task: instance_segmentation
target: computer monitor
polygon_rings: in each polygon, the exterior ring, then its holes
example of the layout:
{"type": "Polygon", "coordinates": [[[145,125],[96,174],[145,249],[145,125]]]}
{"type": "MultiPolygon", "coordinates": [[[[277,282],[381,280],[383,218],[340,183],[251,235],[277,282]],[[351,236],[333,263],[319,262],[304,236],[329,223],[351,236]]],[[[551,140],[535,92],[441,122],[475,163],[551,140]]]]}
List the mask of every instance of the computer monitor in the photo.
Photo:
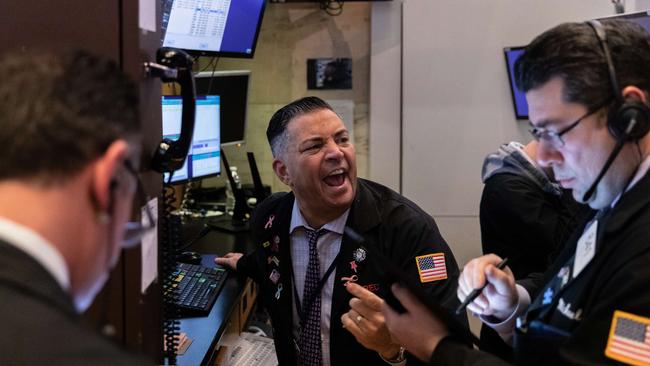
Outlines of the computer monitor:
{"type": "MultiPolygon", "coordinates": [[[[506,47],[504,51],[513,102],[516,119],[528,119],[528,108],[524,93],[516,87],[514,80],[514,64],[524,51],[523,47],[506,47]]],[[[631,21],[640,25],[650,34],[650,11],[639,12],[626,14],[620,14],[607,17],[599,18],[599,20],[616,19],[622,19],[631,21]]]]}
{"type": "MultiPolygon", "coordinates": [[[[183,167],[174,173],[171,182],[176,183],[218,175],[221,169],[220,158],[221,154],[220,127],[220,96],[214,95],[197,96],[195,124],[193,136],[189,153],[183,167]]],[[[163,137],[174,140],[179,138],[181,126],[182,102],[181,96],[162,96],[162,125],[163,137]]],[[[169,178],[169,174],[164,174],[165,183],[169,178]]]]}
{"type": "Polygon", "coordinates": [[[250,71],[246,70],[237,70],[235,71],[226,71],[202,72],[195,75],[195,81],[197,94],[215,95],[219,95],[221,99],[221,141],[222,145],[227,145],[240,144],[244,142],[247,119],[247,103],[250,75],[250,71]]]}
{"type": "Polygon", "coordinates": [[[203,56],[217,56],[253,58],[265,7],[266,0],[213,0],[209,1],[193,0],[164,0],[163,7],[163,46],[183,49],[192,54],[203,56]]]}
{"type": "Polygon", "coordinates": [[[528,120],[528,106],[525,97],[525,93],[516,87],[514,73],[514,65],[516,61],[524,52],[524,47],[505,47],[504,51],[511,93],[514,107],[515,117],[518,119],[528,120]]]}

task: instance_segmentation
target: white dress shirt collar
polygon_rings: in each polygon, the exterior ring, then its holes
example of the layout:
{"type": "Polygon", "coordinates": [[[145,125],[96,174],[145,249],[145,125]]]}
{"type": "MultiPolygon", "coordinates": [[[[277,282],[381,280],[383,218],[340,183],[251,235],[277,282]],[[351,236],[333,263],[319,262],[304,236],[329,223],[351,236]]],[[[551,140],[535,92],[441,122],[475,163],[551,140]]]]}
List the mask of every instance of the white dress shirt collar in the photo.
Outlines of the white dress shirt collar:
{"type": "MultiPolygon", "coordinates": [[[[300,227],[303,227],[311,230],[315,230],[314,228],[310,227],[304,218],[300,210],[297,199],[294,199],[291,220],[290,229],[289,233],[292,234],[294,230],[300,227]]],[[[343,235],[346,222],[349,215],[350,209],[348,208],[342,215],[335,219],[325,224],[322,228],[340,235],[343,235]]]]}
{"type": "Polygon", "coordinates": [[[24,252],[35,260],[45,268],[54,278],[64,290],[68,291],[70,287],[70,280],[69,271],[62,255],[50,242],[28,227],[19,224],[4,218],[0,217],[0,239],[24,252]]]}

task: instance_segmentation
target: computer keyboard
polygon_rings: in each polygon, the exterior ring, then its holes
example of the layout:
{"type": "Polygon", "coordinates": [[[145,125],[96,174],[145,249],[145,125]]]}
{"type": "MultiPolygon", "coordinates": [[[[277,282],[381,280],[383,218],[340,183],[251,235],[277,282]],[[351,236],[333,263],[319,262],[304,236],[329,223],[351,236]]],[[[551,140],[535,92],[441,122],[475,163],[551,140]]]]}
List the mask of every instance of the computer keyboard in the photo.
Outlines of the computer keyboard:
{"type": "Polygon", "coordinates": [[[226,279],[226,271],[223,267],[210,268],[192,264],[178,262],[174,281],[177,289],[178,297],[176,304],[180,309],[182,315],[207,315],[210,311],[226,279]]]}

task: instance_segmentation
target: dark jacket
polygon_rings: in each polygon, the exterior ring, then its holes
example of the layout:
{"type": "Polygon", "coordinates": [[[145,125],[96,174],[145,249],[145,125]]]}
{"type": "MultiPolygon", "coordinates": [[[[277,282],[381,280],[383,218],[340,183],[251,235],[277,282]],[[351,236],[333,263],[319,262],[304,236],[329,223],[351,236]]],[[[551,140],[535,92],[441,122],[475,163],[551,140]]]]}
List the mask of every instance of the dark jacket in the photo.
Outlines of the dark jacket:
{"type": "MultiPolygon", "coordinates": [[[[530,162],[521,150],[523,146],[517,143],[503,144],[498,151],[486,157],[482,170],[484,185],[480,206],[481,241],[484,254],[494,253],[503,258],[508,258],[508,265],[517,279],[523,279],[534,273],[540,273],[546,271],[569,237],[578,220],[590,211],[587,206],[576,203],[571,196],[570,191],[563,190],[541,170],[530,162]]],[[[503,342],[497,333],[486,325],[481,330],[481,349],[497,355],[512,362],[512,348],[503,342]]]]}
{"type": "MultiPolygon", "coordinates": [[[[376,244],[379,250],[401,268],[415,281],[419,281],[415,256],[444,252],[448,279],[422,283],[422,288],[445,307],[452,309],[457,306],[456,287],[459,272],[457,264],[448,246],[440,234],[433,219],[409,200],[381,185],[359,178],[357,192],[346,224],[376,244]]],[[[256,251],[242,258],[238,263],[238,270],[249,275],[260,285],[260,296],[270,313],[273,327],[276,351],[280,365],[295,365],[297,357],[293,344],[293,334],[292,289],[289,227],[294,199],[293,193],[282,193],[271,196],[256,209],[251,225],[254,242],[259,246],[256,251]],[[278,284],[273,283],[269,277],[273,269],[281,273],[278,284]],[[278,256],[279,266],[266,259],[270,256],[278,256]],[[281,283],[282,289],[278,300],[275,296],[281,283]],[[274,248],[275,236],[280,240],[278,246],[274,248]],[[267,226],[272,216],[272,226],[267,226]]],[[[353,260],[353,254],[359,247],[344,236],[341,245],[341,259],[336,268],[331,314],[330,339],[331,365],[380,365],[384,363],[376,352],[366,349],[346,330],[342,328],[341,316],[349,310],[350,297],[339,278],[358,275],[358,284],[371,287],[379,296],[384,297],[387,289],[380,279],[381,268],[376,268],[370,259],[359,262],[356,273],[352,270],[349,262],[353,260]]]]}
{"type": "Polygon", "coordinates": [[[30,256],[13,246],[0,241],[0,316],[2,327],[0,334],[0,364],[5,365],[128,365],[147,365],[152,363],[130,355],[85,326],[74,308],[71,298],[42,266],[30,256]]]}
{"type": "MultiPolygon", "coordinates": [[[[598,231],[595,256],[576,278],[570,278],[562,287],[561,274],[564,267],[572,268],[577,241],[583,233],[583,226],[577,230],[544,278],[544,285],[528,310],[524,326],[515,333],[515,352],[518,364],[533,365],[578,365],[621,364],[605,355],[605,351],[615,310],[620,310],[646,318],[650,316],[650,228],[650,173],[648,173],[631,189],[620,198],[619,202],[598,221],[598,231]],[[531,325],[535,323],[546,329],[538,332],[531,331],[531,325]],[[552,296],[545,295],[549,287],[553,287],[552,296]],[[575,314],[571,317],[564,314],[575,314]]],[[[469,349],[451,340],[446,340],[434,352],[431,362],[437,365],[501,365],[506,363],[490,355],[469,349]]]]}

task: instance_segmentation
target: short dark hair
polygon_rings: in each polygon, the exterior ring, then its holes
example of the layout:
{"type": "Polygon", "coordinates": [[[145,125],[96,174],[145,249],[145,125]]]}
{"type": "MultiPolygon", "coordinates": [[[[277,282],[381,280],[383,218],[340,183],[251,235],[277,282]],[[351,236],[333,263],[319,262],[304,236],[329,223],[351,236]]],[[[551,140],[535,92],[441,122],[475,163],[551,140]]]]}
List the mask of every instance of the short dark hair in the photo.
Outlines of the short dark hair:
{"type": "MultiPolygon", "coordinates": [[[[520,90],[527,92],[544,84],[554,77],[561,77],[564,82],[563,101],[582,104],[590,108],[615,97],[609,74],[605,55],[595,31],[586,23],[564,23],[549,30],[536,37],[526,48],[523,55],[518,59],[515,65],[516,84],[520,90]]],[[[646,91],[650,90],[650,45],[648,33],[639,25],[629,21],[612,19],[601,21],[606,33],[608,46],[610,50],[620,87],[634,85],[646,91]]]]}
{"type": "Polygon", "coordinates": [[[40,51],[21,52],[8,54],[0,59],[0,159],[0,179],[38,179],[41,183],[52,184],[62,181],[80,171],[90,162],[98,157],[117,139],[135,136],[139,131],[138,92],[133,82],[123,73],[115,62],[78,50],[68,50],[55,53],[40,51]]]}
{"type": "Polygon", "coordinates": [[[325,109],[333,111],[332,107],[326,101],[314,96],[308,96],[292,102],[275,112],[271,118],[266,132],[267,138],[272,150],[273,156],[276,157],[286,149],[287,138],[286,131],[288,123],[295,118],[303,115],[325,109]]]}

